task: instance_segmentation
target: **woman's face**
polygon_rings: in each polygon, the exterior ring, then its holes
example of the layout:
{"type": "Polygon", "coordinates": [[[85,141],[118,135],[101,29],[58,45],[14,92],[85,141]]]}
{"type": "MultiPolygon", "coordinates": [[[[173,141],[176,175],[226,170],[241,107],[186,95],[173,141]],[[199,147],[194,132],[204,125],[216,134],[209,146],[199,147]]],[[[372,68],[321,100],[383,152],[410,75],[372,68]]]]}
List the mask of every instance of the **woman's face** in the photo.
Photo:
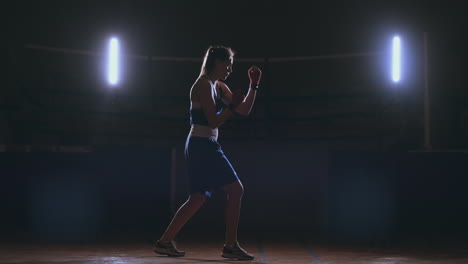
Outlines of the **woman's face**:
{"type": "Polygon", "coordinates": [[[222,61],[220,60],[216,62],[216,71],[219,78],[220,79],[224,80],[228,78],[228,77],[232,72],[232,70],[233,58],[230,58],[230,59],[226,61],[222,61]]]}

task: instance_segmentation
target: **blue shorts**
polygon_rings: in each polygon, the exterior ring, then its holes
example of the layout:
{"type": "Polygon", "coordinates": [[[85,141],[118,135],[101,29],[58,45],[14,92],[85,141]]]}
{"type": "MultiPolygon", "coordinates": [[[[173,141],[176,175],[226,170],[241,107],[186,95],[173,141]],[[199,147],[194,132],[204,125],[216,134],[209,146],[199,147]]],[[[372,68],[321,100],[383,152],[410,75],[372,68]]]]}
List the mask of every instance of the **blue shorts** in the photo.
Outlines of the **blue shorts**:
{"type": "Polygon", "coordinates": [[[209,197],[210,197],[213,190],[234,182],[239,180],[236,172],[222,150],[218,142],[214,139],[201,137],[188,137],[185,146],[185,157],[187,161],[188,174],[190,183],[190,193],[202,193],[209,197]]]}

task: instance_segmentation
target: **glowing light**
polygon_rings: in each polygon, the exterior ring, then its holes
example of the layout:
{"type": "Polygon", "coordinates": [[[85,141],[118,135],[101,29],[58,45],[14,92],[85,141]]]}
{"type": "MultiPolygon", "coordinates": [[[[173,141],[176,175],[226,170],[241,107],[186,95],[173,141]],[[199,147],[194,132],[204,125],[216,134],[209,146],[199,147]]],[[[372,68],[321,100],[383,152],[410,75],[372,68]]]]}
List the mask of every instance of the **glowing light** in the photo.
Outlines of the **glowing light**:
{"type": "Polygon", "coordinates": [[[108,59],[108,82],[112,85],[117,85],[119,81],[119,42],[117,38],[111,38],[109,42],[108,59]]]}
{"type": "Polygon", "coordinates": [[[392,80],[395,82],[399,82],[401,78],[401,42],[400,37],[396,36],[393,38],[392,53],[392,80]]]}

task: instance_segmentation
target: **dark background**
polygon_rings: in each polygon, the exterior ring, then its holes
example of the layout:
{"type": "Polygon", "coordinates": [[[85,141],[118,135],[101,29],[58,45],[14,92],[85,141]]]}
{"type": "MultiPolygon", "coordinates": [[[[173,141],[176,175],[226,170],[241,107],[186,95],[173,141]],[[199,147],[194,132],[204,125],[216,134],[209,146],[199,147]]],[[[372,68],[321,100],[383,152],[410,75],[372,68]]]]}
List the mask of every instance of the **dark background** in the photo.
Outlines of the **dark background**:
{"type": "MultiPolygon", "coordinates": [[[[466,21],[461,2],[367,1],[288,1],[273,3],[266,1],[18,1],[2,7],[4,59],[0,106],[1,224],[1,238],[7,241],[47,241],[154,240],[163,232],[175,209],[189,194],[182,149],[188,129],[188,91],[198,74],[204,52],[209,45],[220,44],[232,47],[236,52],[234,72],[226,83],[233,89],[247,89],[247,68],[254,64],[263,69],[262,86],[250,117],[230,119],[220,130],[220,141],[240,176],[246,189],[240,229],[242,234],[262,237],[277,233],[339,241],[399,242],[409,240],[446,243],[467,239],[467,176],[468,93],[465,87],[466,21]],[[92,54],[104,52],[109,36],[119,36],[125,53],[149,56],[200,58],[200,61],[158,61],[124,58],[122,81],[118,87],[109,87],[104,80],[104,57],[92,54]],[[428,36],[428,79],[431,102],[431,152],[424,148],[423,113],[424,69],[423,32],[428,36]],[[395,33],[402,37],[404,52],[403,80],[397,85],[390,83],[388,45],[395,33]],[[354,53],[359,52],[381,52],[376,56],[300,61],[274,62],[274,58],[354,53]],[[176,180],[171,194],[171,174],[176,180]],[[53,50],[38,49],[37,46],[57,48],[53,50]]],[[[222,195],[217,193],[184,229],[180,239],[197,234],[223,234],[222,195]]]]}

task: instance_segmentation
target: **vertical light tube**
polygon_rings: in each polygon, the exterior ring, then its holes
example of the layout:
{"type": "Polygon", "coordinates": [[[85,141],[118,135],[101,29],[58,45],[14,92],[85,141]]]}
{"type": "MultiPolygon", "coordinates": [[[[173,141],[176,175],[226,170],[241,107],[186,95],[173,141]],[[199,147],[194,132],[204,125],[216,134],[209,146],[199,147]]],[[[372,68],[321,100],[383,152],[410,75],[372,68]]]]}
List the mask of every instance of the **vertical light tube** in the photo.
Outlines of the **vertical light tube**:
{"type": "Polygon", "coordinates": [[[113,85],[117,85],[119,81],[119,43],[117,38],[111,38],[109,42],[108,57],[108,65],[107,69],[108,75],[108,80],[109,84],[113,85]]]}
{"type": "Polygon", "coordinates": [[[401,42],[400,37],[396,36],[393,38],[392,47],[392,79],[395,83],[400,81],[401,77],[401,42]]]}

